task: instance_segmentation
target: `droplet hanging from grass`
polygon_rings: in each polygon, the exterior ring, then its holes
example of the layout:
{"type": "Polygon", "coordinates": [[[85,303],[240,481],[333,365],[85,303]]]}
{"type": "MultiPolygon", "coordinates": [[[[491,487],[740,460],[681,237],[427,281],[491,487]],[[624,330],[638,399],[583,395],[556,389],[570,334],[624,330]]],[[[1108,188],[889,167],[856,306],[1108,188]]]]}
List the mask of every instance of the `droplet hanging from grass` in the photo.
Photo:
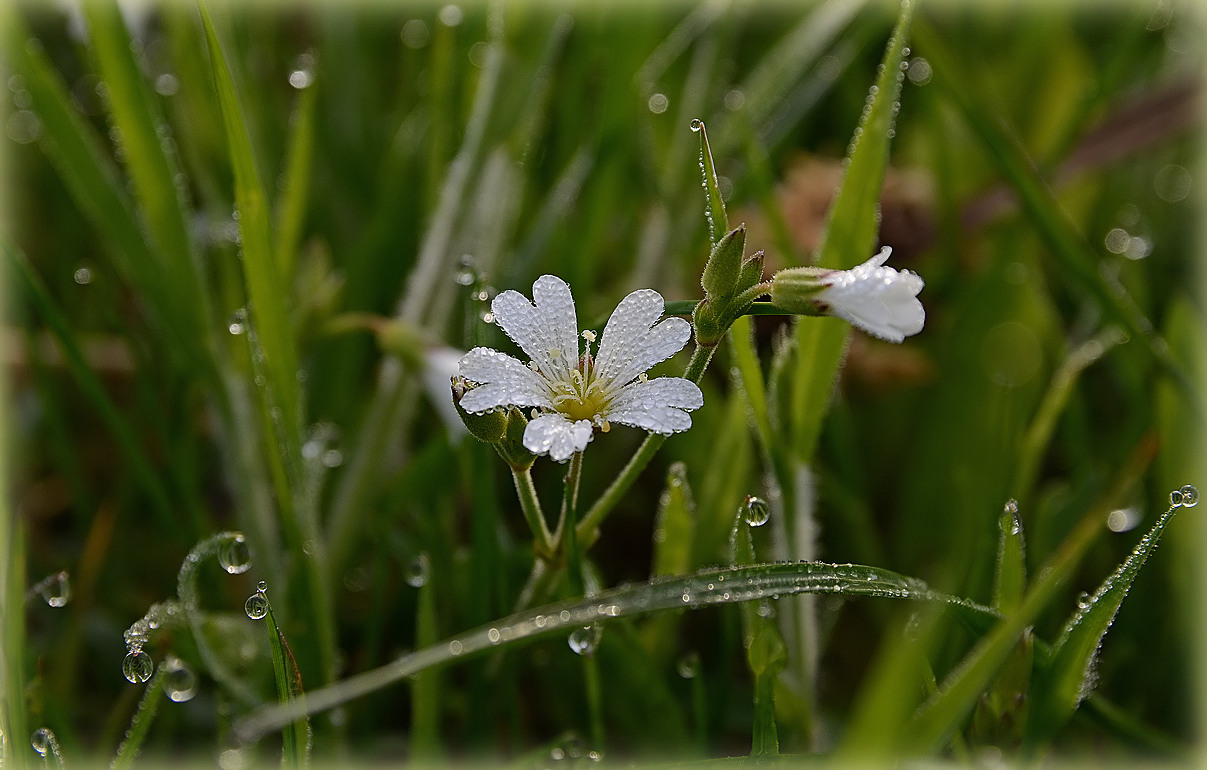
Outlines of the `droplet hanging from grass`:
{"type": "Polygon", "coordinates": [[[238,534],[222,542],[218,551],[218,559],[222,567],[230,574],[240,574],[247,571],[251,566],[251,555],[243,534],[238,534]]]}
{"type": "Polygon", "coordinates": [[[1171,495],[1171,502],[1175,505],[1179,505],[1186,508],[1195,507],[1199,501],[1199,493],[1196,487],[1192,485],[1185,485],[1171,495]],[[1174,495],[1178,495],[1179,499],[1174,502],[1174,495]]]}
{"type": "Polygon", "coordinates": [[[699,653],[692,649],[681,656],[677,663],[677,671],[680,677],[690,680],[698,676],[701,664],[699,653]]]}
{"type": "Polygon", "coordinates": [[[139,648],[130,648],[123,661],[122,668],[123,674],[128,681],[134,684],[139,684],[147,682],[153,673],[154,667],[151,657],[139,648]]]}
{"type": "Polygon", "coordinates": [[[426,553],[421,553],[408,566],[405,578],[406,582],[411,586],[415,588],[419,588],[426,584],[429,575],[430,567],[430,563],[429,558],[426,553]]]}
{"type": "Polygon", "coordinates": [[[571,650],[579,655],[593,655],[602,636],[602,628],[597,623],[575,629],[568,637],[568,644],[571,650]]]}
{"type": "Polygon", "coordinates": [[[767,523],[770,518],[770,505],[764,500],[758,497],[749,495],[745,497],[744,506],[744,518],[747,524],[752,527],[760,527],[767,523]]]}
{"type": "Polygon", "coordinates": [[[267,583],[261,580],[258,585],[256,593],[252,594],[245,602],[244,608],[247,616],[254,620],[261,620],[267,615],[269,604],[266,595],[267,583]]]}
{"type": "Polygon", "coordinates": [[[174,655],[169,655],[163,664],[165,671],[164,690],[170,700],[179,703],[190,701],[197,694],[197,676],[189,666],[174,655]]]}

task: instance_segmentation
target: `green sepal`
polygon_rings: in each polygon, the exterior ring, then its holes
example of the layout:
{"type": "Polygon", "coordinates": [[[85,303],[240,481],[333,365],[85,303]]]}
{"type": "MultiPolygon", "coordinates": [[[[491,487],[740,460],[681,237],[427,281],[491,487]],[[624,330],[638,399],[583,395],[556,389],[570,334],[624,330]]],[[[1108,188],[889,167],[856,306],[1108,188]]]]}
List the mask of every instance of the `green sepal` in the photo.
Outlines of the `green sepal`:
{"type": "Polygon", "coordinates": [[[495,444],[496,449],[500,455],[514,471],[525,471],[534,464],[536,456],[523,445],[523,437],[528,421],[521,410],[516,407],[510,407],[506,413],[506,426],[502,436],[495,444]]]}
{"type": "Polygon", "coordinates": [[[723,337],[728,325],[723,323],[716,308],[712,302],[706,298],[698,303],[692,311],[692,320],[698,345],[714,345],[723,337]]]}
{"type": "Polygon", "coordinates": [[[743,290],[750,288],[761,282],[764,269],[764,252],[760,249],[742,262],[738,282],[739,287],[743,290]]]}
{"type": "Polygon", "coordinates": [[[813,267],[796,267],[782,270],[776,273],[771,281],[768,293],[773,304],[792,314],[815,314],[817,305],[816,294],[826,285],[819,279],[833,270],[813,267]]]}
{"type": "Polygon", "coordinates": [[[743,259],[746,236],[746,227],[744,223],[725,234],[713,247],[701,277],[701,282],[706,298],[713,299],[728,300],[743,289],[739,284],[743,268],[743,259]]]}
{"type": "Polygon", "coordinates": [[[504,436],[508,422],[506,412],[496,409],[480,414],[469,413],[460,406],[456,384],[454,384],[454,401],[458,414],[471,435],[484,442],[493,444],[501,440],[504,436]]]}

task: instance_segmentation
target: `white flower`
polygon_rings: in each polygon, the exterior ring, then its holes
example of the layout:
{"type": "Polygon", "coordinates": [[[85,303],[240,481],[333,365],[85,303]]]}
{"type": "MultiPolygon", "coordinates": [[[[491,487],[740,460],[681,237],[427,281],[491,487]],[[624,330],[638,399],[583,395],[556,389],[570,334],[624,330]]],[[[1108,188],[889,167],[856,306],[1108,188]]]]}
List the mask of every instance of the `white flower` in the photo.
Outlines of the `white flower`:
{"type": "Polygon", "coordinates": [[[899,271],[884,265],[891,254],[891,248],[886,246],[868,261],[850,270],[830,270],[814,267],[788,268],[776,274],[770,288],[772,302],[790,312],[810,314],[820,313],[839,317],[871,334],[886,340],[899,343],[906,337],[921,332],[925,321],[925,311],[917,296],[924,286],[923,280],[912,271],[899,271]]]}
{"type": "Polygon", "coordinates": [[[925,321],[925,311],[917,296],[924,286],[923,280],[911,271],[900,271],[884,265],[891,254],[891,248],[886,246],[876,255],[864,263],[850,270],[835,272],[821,279],[825,286],[816,296],[817,300],[828,306],[830,314],[840,317],[874,335],[886,340],[900,343],[905,337],[921,332],[925,321]]]}
{"type": "Polygon", "coordinates": [[[637,290],[623,299],[606,324],[597,353],[591,356],[592,332],[584,332],[585,345],[581,357],[575,307],[569,287],[561,278],[544,274],[533,284],[534,305],[516,291],[501,292],[491,303],[496,322],[532,360],[527,366],[511,356],[482,346],[469,351],[460,361],[460,375],[477,386],[466,392],[459,403],[466,412],[479,413],[506,406],[535,407],[540,411],[526,428],[522,442],[529,451],[563,462],[588,445],[596,428],[606,432],[613,422],[664,434],[688,430],[692,421],[687,412],[703,405],[702,393],[694,383],[679,377],[646,378],[643,372],[681,350],[692,334],[689,322],[675,316],[659,321],[665,306],[661,295],[650,289],[637,290]]]}

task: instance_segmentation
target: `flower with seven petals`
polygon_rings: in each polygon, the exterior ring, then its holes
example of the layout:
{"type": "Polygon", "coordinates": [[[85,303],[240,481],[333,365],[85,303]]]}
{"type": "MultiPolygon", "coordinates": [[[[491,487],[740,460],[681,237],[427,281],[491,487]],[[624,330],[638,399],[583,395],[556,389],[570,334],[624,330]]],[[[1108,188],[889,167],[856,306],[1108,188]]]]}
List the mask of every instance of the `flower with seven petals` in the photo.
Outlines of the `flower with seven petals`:
{"type": "Polygon", "coordinates": [[[691,381],[676,377],[645,378],[645,371],[681,350],[692,334],[688,321],[675,317],[663,319],[663,296],[646,288],[625,296],[608,321],[594,357],[589,349],[595,334],[583,331],[584,347],[581,356],[575,307],[569,286],[560,278],[544,274],[533,284],[533,304],[517,291],[504,291],[494,298],[491,309],[496,322],[531,359],[527,366],[512,356],[484,347],[473,348],[460,360],[460,375],[474,386],[461,397],[460,406],[469,413],[481,413],[506,406],[535,407],[541,412],[526,426],[522,442],[529,451],[562,462],[586,448],[596,429],[607,432],[613,422],[664,434],[684,431],[692,425],[688,412],[703,405],[702,391],[691,381]]]}

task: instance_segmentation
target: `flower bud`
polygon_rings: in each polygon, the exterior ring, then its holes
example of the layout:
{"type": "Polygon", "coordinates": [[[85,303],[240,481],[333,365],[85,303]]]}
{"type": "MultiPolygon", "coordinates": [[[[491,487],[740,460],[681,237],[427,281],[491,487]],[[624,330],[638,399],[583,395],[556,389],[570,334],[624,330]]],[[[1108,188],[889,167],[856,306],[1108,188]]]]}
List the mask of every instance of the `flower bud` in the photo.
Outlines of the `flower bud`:
{"type": "Polygon", "coordinates": [[[489,443],[496,443],[503,437],[506,430],[508,421],[506,413],[501,410],[496,409],[477,414],[471,413],[462,408],[460,404],[462,398],[469,388],[465,380],[459,376],[452,378],[452,397],[458,414],[472,436],[480,440],[489,443]]]}

